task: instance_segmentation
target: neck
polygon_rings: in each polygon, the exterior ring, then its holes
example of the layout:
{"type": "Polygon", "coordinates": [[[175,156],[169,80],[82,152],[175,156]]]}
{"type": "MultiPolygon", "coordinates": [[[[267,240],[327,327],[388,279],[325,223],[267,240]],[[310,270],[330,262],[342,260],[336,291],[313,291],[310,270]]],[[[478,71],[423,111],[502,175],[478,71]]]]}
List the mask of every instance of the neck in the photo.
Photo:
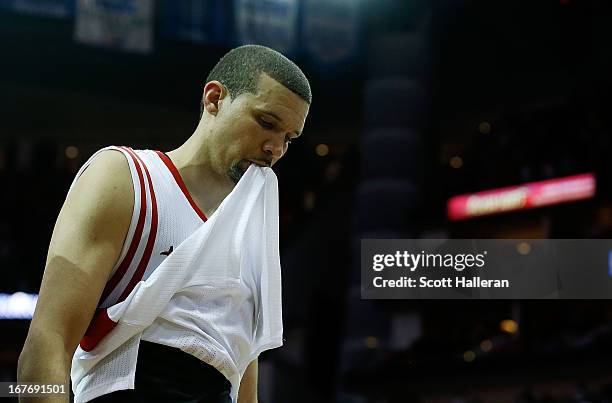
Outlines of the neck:
{"type": "Polygon", "coordinates": [[[235,184],[226,176],[225,172],[217,172],[213,169],[212,158],[215,158],[210,153],[214,152],[207,144],[207,135],[208,130],[205,125],[201,122],[192,135],[185,143],[178,148],[167,153],[170,158],[178,170],[189,192],[200,209],[205,213],[209,218],[226,196],[230,193],[235,184]]]}

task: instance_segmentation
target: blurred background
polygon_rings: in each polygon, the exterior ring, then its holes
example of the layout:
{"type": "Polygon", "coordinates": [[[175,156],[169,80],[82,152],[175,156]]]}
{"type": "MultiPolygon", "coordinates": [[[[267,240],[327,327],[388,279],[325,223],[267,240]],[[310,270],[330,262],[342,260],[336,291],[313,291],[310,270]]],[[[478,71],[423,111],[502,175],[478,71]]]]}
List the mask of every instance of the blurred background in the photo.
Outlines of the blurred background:
{"type": "Polygon", "coordinates": [[[81,164],[98,149],[111,144],[168,151],[189,138],[197,124],[202,87],[209,70],[224,53],[238,44],[255,43],[271,46],[297,61],[311,81],[314,99],[304,133],[276,169],[280,185],[285,347],[264,353],[260,359],[260,403],[313,402],[366,403],[423,402],[612,402],[612,302],[604,300],[461,301],[361,300],[360,291],[359,245],[362,238],[608,238],[612,234],[611,171],[612,3],[606,0],[107,0],[0,0],[0,307],[0,380],[14,380],[17,362],[41,280],[50,234],[69,185],[81,164]],[[494,198],[452,216],[447,207],[452,197],[548,180],[556,181],[562,194],[546,207],[526,210],[524,203],[511,206],[494,198]],[[564,197],[562,178],[588,173],[595,183],[578,197],[564,197]]]}

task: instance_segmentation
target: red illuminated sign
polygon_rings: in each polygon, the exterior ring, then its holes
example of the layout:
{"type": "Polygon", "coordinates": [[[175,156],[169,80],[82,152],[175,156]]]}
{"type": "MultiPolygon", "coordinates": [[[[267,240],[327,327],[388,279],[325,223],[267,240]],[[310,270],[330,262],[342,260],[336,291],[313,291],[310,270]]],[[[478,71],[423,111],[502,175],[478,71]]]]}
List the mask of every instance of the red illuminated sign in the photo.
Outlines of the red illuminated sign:
{"type": "Polygon", "coordinates": [[[457,221],[487,215],[524,209],[528,209],[585,199],[594,197],[596,188],[594,174],[588,173],[573,176],[523,184],[523,185],[508,187],[452,197],[447,204],[447,213],[450,220],[457,221]]]}

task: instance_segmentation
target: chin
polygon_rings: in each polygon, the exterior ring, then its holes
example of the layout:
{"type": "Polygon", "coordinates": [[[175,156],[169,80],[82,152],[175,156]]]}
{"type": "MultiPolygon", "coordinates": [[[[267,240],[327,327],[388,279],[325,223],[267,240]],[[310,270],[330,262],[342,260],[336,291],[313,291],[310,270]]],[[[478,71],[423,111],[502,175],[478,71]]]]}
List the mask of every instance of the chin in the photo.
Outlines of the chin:
{"type": "Polygon", "coordinates": [[[232,163],[228,170],[228,176],[231,181],[235,184],[237,184],[252,163],[246,160],[241,160],[238,162],[232,163]]]}

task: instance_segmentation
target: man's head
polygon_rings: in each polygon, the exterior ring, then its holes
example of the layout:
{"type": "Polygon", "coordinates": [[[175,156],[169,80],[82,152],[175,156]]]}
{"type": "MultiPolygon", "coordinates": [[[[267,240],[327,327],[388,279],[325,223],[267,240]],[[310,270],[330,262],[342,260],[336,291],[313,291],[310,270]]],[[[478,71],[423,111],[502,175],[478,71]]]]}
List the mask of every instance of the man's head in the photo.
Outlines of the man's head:
{"type": "Polygon", "coordinates": [[[208,143],[212,165],[217,173],[226,175],[236,184],[251,163],[270,167],[283,156],[290,142],[301,134],[311,101],[311,90],[307,79],[299,68],[293,62],[274,50],[262,46],[246,45],[232,50],[221,59],[209,74],[204,90],[201,113],[201,121],[206,121],[208,143]]]}

